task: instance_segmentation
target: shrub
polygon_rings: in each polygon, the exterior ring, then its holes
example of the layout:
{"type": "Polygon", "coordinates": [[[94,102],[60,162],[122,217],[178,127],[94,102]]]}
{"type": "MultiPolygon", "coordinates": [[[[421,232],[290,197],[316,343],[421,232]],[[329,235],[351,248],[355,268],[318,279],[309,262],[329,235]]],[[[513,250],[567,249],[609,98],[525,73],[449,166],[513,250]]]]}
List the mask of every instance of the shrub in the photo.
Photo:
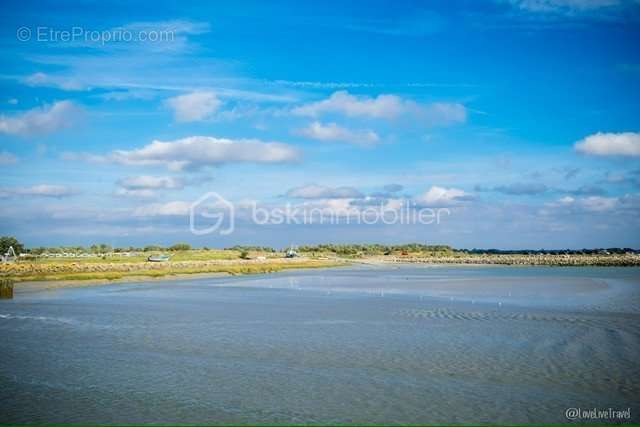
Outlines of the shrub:
{"type": "Polygon", "coordinates": [[[190,245],[186,243],[177,243],[179,244],[175,244],[170,247],[169,250],[174,251],[186,251],[191,249],[191,245],[190,245]]]}

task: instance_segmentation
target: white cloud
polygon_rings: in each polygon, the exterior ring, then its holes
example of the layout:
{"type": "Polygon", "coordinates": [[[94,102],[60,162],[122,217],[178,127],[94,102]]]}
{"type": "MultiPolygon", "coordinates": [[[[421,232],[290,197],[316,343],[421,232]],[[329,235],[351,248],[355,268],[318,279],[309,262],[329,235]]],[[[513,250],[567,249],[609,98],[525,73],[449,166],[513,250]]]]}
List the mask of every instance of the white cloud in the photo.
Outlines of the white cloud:
{"type": "Polygon", "coordinates": [[[146,175],[142,176],[123,178],[116,183],[120,186],[114,193],[116,196],[137,198],[153,198],[156,194],[154,190],[171,189],[180,189],[184,188],[184,181],[177,178],[165,176],[149,176],[146,175]]]}
{"type": "Polygon", "coordinates": [[[428,191],[417,197],[413,200],[419,205],[424,206],[448,206],[460,203],[461,202],[471,200],[471,195],[460,189],[439,187],[440,186],[432,186],[428,191]]]}
{"type": "Polygon", "coordinates": [[[350,117],[356,117],[361,116],[375,118],[383,118],[387,119],[394,118],[403,113],[407,110],[413,108],[415,104],[410,101],[405,101],[401,98],[395,95],[382,94],[375,98],[365,97],[357,97],[348,93],[347,91],[337,91],[327,99],[321,101],[310,103],[294,109],[293,113],[297,115],[316,117],[325,113],[340,113],[350,117]]]}
{"type": "Polygon", "coordinates": [[[378,134],[370,130],[352,130],[339,126],[335,123],[322,124],[321,122],[315,121],[306,127],[297,131],[302,136],[321,141],[336,141],[359,145],[373,145],[380,141],[378,134]]]}
{"type": "Polygon", "coordinates": [[[48,107],[35,108],[26,112],[17,115],[11,116],[0,115],[0,133],[23,136],[42,135],[50,133],[66,128],[70,127],[75,124],[83,113],[82,109],[70,101],[59,101],[48,107]]]}
{"type": "Polygon", "coordinates": [[[165,104],[174,111],[176,121],[181,122],[191,122],[204,120],[211,117],[220,107],[222,103],[213,92],[207,91],[196,91],[191,93],[170,98],[165,101],[165,104]]]}
{"type": "Polygon", "coordinates": [[[566,196],[559,199],[559,203],[562,205],[570,205],[574,203],[576,199],[570,196],[566,196]]]}
{"type": "Polygon", "coordinates": [[[288,163],[297,161],[300,157],[299,150],[289,145],[277,142],[265,142],[255,139],[243,139],[237,140],[200,136],[193,136],[177,140],[165,142],[156,140],[140,149],[130,150],[117,150],[105,156],[77,153],[65,153],[64,158],[68,160],[82,159],[95,162],[108,162],[140,166],[148,165],[152,166],[157,165],[165,166],[169,169],[177,171],[188,169],[193,170],[209,166],[214,166],[231,163],[288,163]]]}
{"type": "Polygon", "coordinates": [[[616,209],[619,205],[620,200],[615,197],[609,197],[593,196],[580,198],[576,198],[569,196],[561,197],[557,202],[548,203],[547,206],[552,207],[557,207],[579,211],[594,212],[607,212],[616,209]]]}
{"type": "Polygon", "coordinates": [[[7,103],[11,105],[17,105],[19,103],[18,99],[15,98],[11,98],[7,100],[7,103]]]}
{"type": "Polygon", "coordinates": [[[53,76],[40,72],[29,75],[22,80],[25,85],[36,87],[53,87],[64,90],[71,91],[77,91],[87,89],[84,85],[75,80],[57,76],[53,76]]]}
{"type": "Polygon", "coordinates": [[[166,203],[156,203],[143,206],[137,208],[133,211],[133,215],[137,217],[169,216],[183,216],[188,214],[190,209],[191,203],[182,201],[173,201],[166,203]]]}
{"type": "Polygon", "coordinates": [[[619,133],[606,133],[598,132],[598,133],[588,136],[575,144],[574,149],[583,154],[599,156],[613,156],[636,157],[640,156],[640,133],[629,132],[619,133]]]}
{"type": "Polygon", "coordinates": [[[363,194],[353,187],[329,187],[313,184],[309,185],[303,186],[290,189],[286,194],[287,197],[306,199],[335,199],[362,198],[363,194]]]}
{"type": "Polygon", "coordinates": [[[141,176],[124,178],[118,181],[118,184],[122,187],[129,190],[156,189],[180,189],[184,187],[184,182],[180,179],[167,176],[152,176],[145,175],[141,176]]]}
{"type": "Polygon", "coordinates": [[[0,189],[0,197],[21,196],[53,197],[57,198],[70,196],[76,193],[67,186],[42,184],[29,187],[13,188],[8,188],[0,189]]]}
{"type": "Polygon", "coordinates": [[[329,216],[346,216],[357,215],[360,211],[359,207],[352,205],[351,200],[344,198],[331,198],[329,199],[315,200],[302,203],[300,207],[308,211],[310,217],[319,214],[322,216],[328,215],[329,216]]]}
{"type": "Polygon", "coordinates": [[[381,119],[393,119],[405,115],[409,115],[422,120],[427,124],[432,126],[459,123],[466,121],[466,108],[460,103],[436,103],[423,105],[410,100],[404,99],[396,95],[382,94],[374,98],[365,96],[354,96],[345,91],[336,91],[327,99],[307,104],[293,109],[292,113],[296,115],[314,117],[318,117],[327,113],[333,113],[342,114],[348,117],[361,117],[381,119]]]}
{"type": "Polygon", "coordinates": [[[18,159],[17,157],[10,153],[6,151],[2,151],[1,153],[0,151],[0,165],[7,165],[17,163],[18,159]]]}

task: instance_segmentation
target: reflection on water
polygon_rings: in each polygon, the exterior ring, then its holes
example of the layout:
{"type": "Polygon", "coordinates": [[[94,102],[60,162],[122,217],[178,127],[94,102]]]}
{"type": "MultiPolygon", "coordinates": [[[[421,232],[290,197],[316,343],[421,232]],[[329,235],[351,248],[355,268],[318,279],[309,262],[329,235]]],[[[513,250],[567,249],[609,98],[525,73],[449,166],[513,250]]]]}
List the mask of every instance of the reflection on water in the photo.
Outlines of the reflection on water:
{"type": "Polygon", "coordinates": [[[121,285],[18,294],[13,301],[0,301],[0,422],[171,423],[484,423],[563,423],[567,407],[631,409],[632,421],[639,422],[640,368],[640,273],[639,269],[459,267],[405,267],[310,271],[261,276],[121,285]]]}

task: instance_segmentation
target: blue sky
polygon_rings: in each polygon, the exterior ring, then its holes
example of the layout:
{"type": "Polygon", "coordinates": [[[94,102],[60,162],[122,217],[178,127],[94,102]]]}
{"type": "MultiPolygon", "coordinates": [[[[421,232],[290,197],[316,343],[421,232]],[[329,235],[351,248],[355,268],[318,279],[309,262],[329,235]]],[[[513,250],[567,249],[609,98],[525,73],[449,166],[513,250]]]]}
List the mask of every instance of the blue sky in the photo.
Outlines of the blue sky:
{"type": "MultiPolygon", "coordinates": [[[[438,2],[107,2],[5,2],[0,13],[1,72],[0,127],[0,235],[14,235],[29,245],[77,245],[103,242],[118,245],[165,244],[180,241],[215,247],[243,244],[281,245],[329,242],[420,242],[467,247],[530,248],[640,246],[640,3],[634,0],[499,0],[438,2]],[[448,209],[449,213],[439,224],[255,224],[250,209],[293,207],[321,209],[322,214],[347,217],[361,213],[365,206],[391,210],[408,204],[414,209],[448,209]],[[189,214],[193,202],[208,192],[216,192],[235,206],[235,232],[197,235],[190,231],[189,214]]],[[[217,203],[207,202],[210,213],[222,208],[217,203]]]]}

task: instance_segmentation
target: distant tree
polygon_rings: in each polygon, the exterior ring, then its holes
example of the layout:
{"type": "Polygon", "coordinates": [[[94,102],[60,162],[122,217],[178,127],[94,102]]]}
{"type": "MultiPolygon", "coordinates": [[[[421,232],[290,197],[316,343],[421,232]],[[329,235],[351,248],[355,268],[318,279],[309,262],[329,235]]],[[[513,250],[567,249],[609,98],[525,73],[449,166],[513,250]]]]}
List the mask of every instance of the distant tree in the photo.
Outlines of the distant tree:
{"type": "Polygon", "coordinates": [[[24,252],[24,245],[18,241],[15,237],[5,236],[0,237],[0,254],[4,255],[8,251],[9,247],[13,247],[14,251],[19,254],[24,252]]]}
{"type": "Polygon", "coordinates": [[[99,249],[100,253],[105,253],[113,251],[111,245],[105,244],[104,243],[99,245],[99,249]]]}
{"type": "Polygon", "coordinates": [[[186,243],[177,243],[179,244],[175,244],[170,247],[169,250],[174,251],[186,251],[191,249],[191,245],[190,245],[186,243]]]}
{"type": "Polygon", "coordinates": [[[143,248],[144,252],[160,251],[164,248],[158,245],[148,245],[143,248]]]}
{"type": "Polygon", "coordinates": [[[243,250],[240,254],[240,258],[243,259],[248,259],[249,257],[249,252],[245,250],[243,250]]]}

